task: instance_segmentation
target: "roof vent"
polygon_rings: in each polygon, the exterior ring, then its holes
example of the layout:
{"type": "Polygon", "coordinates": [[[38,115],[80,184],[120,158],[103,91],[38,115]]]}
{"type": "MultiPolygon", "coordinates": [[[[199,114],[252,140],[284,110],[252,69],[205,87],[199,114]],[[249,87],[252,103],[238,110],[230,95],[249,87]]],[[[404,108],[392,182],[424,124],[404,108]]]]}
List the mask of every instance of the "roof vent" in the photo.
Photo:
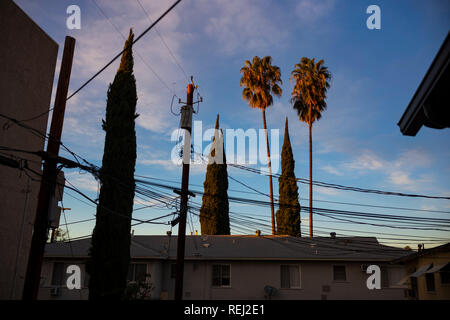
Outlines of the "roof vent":
{"type": "Polygon", "coordinates": [[[336,233],[335,232],[331,232],[330,235],[331,238],[334,239],[336,238],[336,233]]]}
{"type": "Polygon", "coordinates": [[[261,236],[261,230],[256,230],[256,236],[259,236],[257,237],[261,236]]]}

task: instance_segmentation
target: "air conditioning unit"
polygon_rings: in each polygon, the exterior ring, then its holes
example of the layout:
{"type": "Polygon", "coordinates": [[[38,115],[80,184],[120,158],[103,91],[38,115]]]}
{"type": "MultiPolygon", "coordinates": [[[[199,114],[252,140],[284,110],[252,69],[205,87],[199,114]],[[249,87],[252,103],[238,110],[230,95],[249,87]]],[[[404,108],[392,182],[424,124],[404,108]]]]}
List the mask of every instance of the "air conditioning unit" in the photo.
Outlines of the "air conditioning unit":
{"type": "Polygon", "coordinates": [[[51,290],[50,295],[51,293],[51,296],[55,297],[60,295],[60,287],[52,287],[51,290]]]}
{"type": "Polygon", "coordinates": [[[369,264],[361,264],[360,269],[361,267],[361,271],[365,273],[366,272],[368,267],[369,267],[369,264]]]}

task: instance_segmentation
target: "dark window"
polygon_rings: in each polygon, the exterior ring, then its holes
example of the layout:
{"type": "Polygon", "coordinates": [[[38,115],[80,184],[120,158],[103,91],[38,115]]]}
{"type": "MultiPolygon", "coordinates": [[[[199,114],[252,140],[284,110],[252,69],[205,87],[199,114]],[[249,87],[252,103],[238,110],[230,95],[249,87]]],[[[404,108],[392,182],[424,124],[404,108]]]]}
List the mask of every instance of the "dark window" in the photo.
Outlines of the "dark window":
{"type": "Polygon", "coordinates": [[[57,262],[53,264],[53,266],[52,279],[51,284],[55,286],[59,286],[63,285],[64,280],[65,276],[65,272],[64,263],[57,262]]]}
{"type": "Polygon", "coordinates": [[[130,281],[141,282],[145,282],[146,278],[146,273],[147,265],[145,264],[130,264],[129,266],[127,280],[130,281]]]}
{"type": "Polygon", "coordinates": [[[389,287],[389,283],[388,268],[383,266],[379,269],[381,269],[381,287],[383,288],[387,288],[389,287]]]}
{"type": "Polygon", "coordinates": [[[89,287],[89,282],[90,276],[88,272],[86,270],[86,266],[85,264],[82,270],[84,270],[84,280],[83,284],[85,288],[89,287]]]}
{"type": "Polygon", "coordinates": [[[448,264],[440,270],[440,274],[441,284],[450,284],[450,263],[448,264]]]}
{"type": "Polygon", "coordinates": [[[281,279],[281,288],[300,288],[300,269],[298,265],[281,265],[280,267],[281,279]]]}
{"type": "Polygon", "coordinates": [[[230,265],[213,265],[212,284],[213,286],[218,287],[229,287],[230,285],[230,265]]]}
{"type": "Polygon", "coordinates": [[[346,281],[346,270],[345,266],[342,266],[337,265],[333,266],[333,277],[334,281],[346,281]]]}
{"type": "Polygon", "coordinates": [[[426,281],[427,291],[432,292],[436,291],[435,290],[435,284],[434,273],[427,273],[425,274],[426,278],[426,281]]]}

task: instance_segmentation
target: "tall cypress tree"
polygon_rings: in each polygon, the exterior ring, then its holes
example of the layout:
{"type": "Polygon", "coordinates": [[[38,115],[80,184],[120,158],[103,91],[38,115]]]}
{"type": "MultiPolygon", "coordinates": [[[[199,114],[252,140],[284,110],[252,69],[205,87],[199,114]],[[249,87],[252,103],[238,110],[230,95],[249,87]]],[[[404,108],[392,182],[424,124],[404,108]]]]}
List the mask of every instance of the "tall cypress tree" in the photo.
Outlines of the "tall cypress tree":
{"type": "Polygon", "coordinates": [[[288,125],[288,120],[286,116],[284,141],[282,149],[281,159],[282,173],[279,179],[279,209],[276,214],[277,230],[277,234],[282,235],[288,235],[296,237],[301,237],[300,226],[300,206],[298,196],[298,187],[294,171],[295,165],[289,136],[288,125]]]}
{"type": "Polygon", "coordinates": [[[213,142],[210,155],[210,163],[207,165],[206,176],[204,183],[204,194],[202,200],[202,205],[200,211],[200,215],[201,233],[208,235],[230,235],[229,214],[229,206],[227,190],[228,188],[228,180],[226,160],[223,144],[223,135],[221,140],[219,131],[219,115],[217,115],[216,124],[215,126],[216,132],[213,142]],[[220,161],[220,153],[216,154],[219,151],[218,148],[222,148],[223,153],[223,161],[220,161]],[[217,136],[218,141],[215,140],[217,136]]]}
{"type": "Polygon", "coordinates": [[[113,81],[109,86],[107,94],[106,120],[102,120],[102,127],[106,133],[103,160],[100,175],[101,186],[96,217],[96,225],[93,232],[88,269],[90,275],[89,288],[89,299],[122,299],[125,292],[130,258],[130,230],[135,186],[134,175],[136,156],[136,139],[135,126],[137,95],[136,90],[136,82],[133,72],[133,66],[132,43],[134,35],[131,29],[125,44],[126,51],[122,55],[120,66],[113,81]]]}

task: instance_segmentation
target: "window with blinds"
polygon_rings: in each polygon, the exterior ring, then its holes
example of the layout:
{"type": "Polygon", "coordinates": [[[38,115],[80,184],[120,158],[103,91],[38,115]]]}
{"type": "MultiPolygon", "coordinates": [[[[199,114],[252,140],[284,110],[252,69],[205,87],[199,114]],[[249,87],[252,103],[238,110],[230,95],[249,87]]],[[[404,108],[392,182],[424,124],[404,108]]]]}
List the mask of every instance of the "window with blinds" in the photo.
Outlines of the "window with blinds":
{"type": "Polygon", "coordinates": [[[333,280],[336,281],[346,281],[346,267],[342,265],[334,265],[333,268],[333,280]]]}
{"type": "Polygon", "coordinates": [[[215,264],[214,266],[213,264],[212,281],[212,286],[217,287],[230,287],[231,285],[231,278],[230,265],[228,264],[215,264]]]}
{"type": "Polygon", "coordinates": [[[147,265],[145,264],[130,264],[129,267],[127,279],[130,283],[131,281],[138,282],[145,282],[147,274],[147,265]]]}
{"type": "Polygon", "coordinates": [[[280,266],[281,288],[287,288],[285,289],[294,288],[300,288],[301,286],[300,275],[300,266],[298,265],[282,265],[280,266]]]}
{"type": "Polygon", "coordinates": [[[389,277],[388,268],[384,266],[382,266],[380,267],[381,273],[381,287],[384,288],[388,288],[389,286],[389,277]]]}
{"type": "Polygon", "coordinates": [[[426,278],[426,287],[428,292],[435,292],[435,280],[434,273],[427,273],[425,274],[426,278]]]}
{"type": "Polygon", "coordinates": [[[53,264],[53,268],[51,284],[53,286],[62,286],[66,277],[65,268],[65,264],[61,262],[56,262],[53,264]]]}

